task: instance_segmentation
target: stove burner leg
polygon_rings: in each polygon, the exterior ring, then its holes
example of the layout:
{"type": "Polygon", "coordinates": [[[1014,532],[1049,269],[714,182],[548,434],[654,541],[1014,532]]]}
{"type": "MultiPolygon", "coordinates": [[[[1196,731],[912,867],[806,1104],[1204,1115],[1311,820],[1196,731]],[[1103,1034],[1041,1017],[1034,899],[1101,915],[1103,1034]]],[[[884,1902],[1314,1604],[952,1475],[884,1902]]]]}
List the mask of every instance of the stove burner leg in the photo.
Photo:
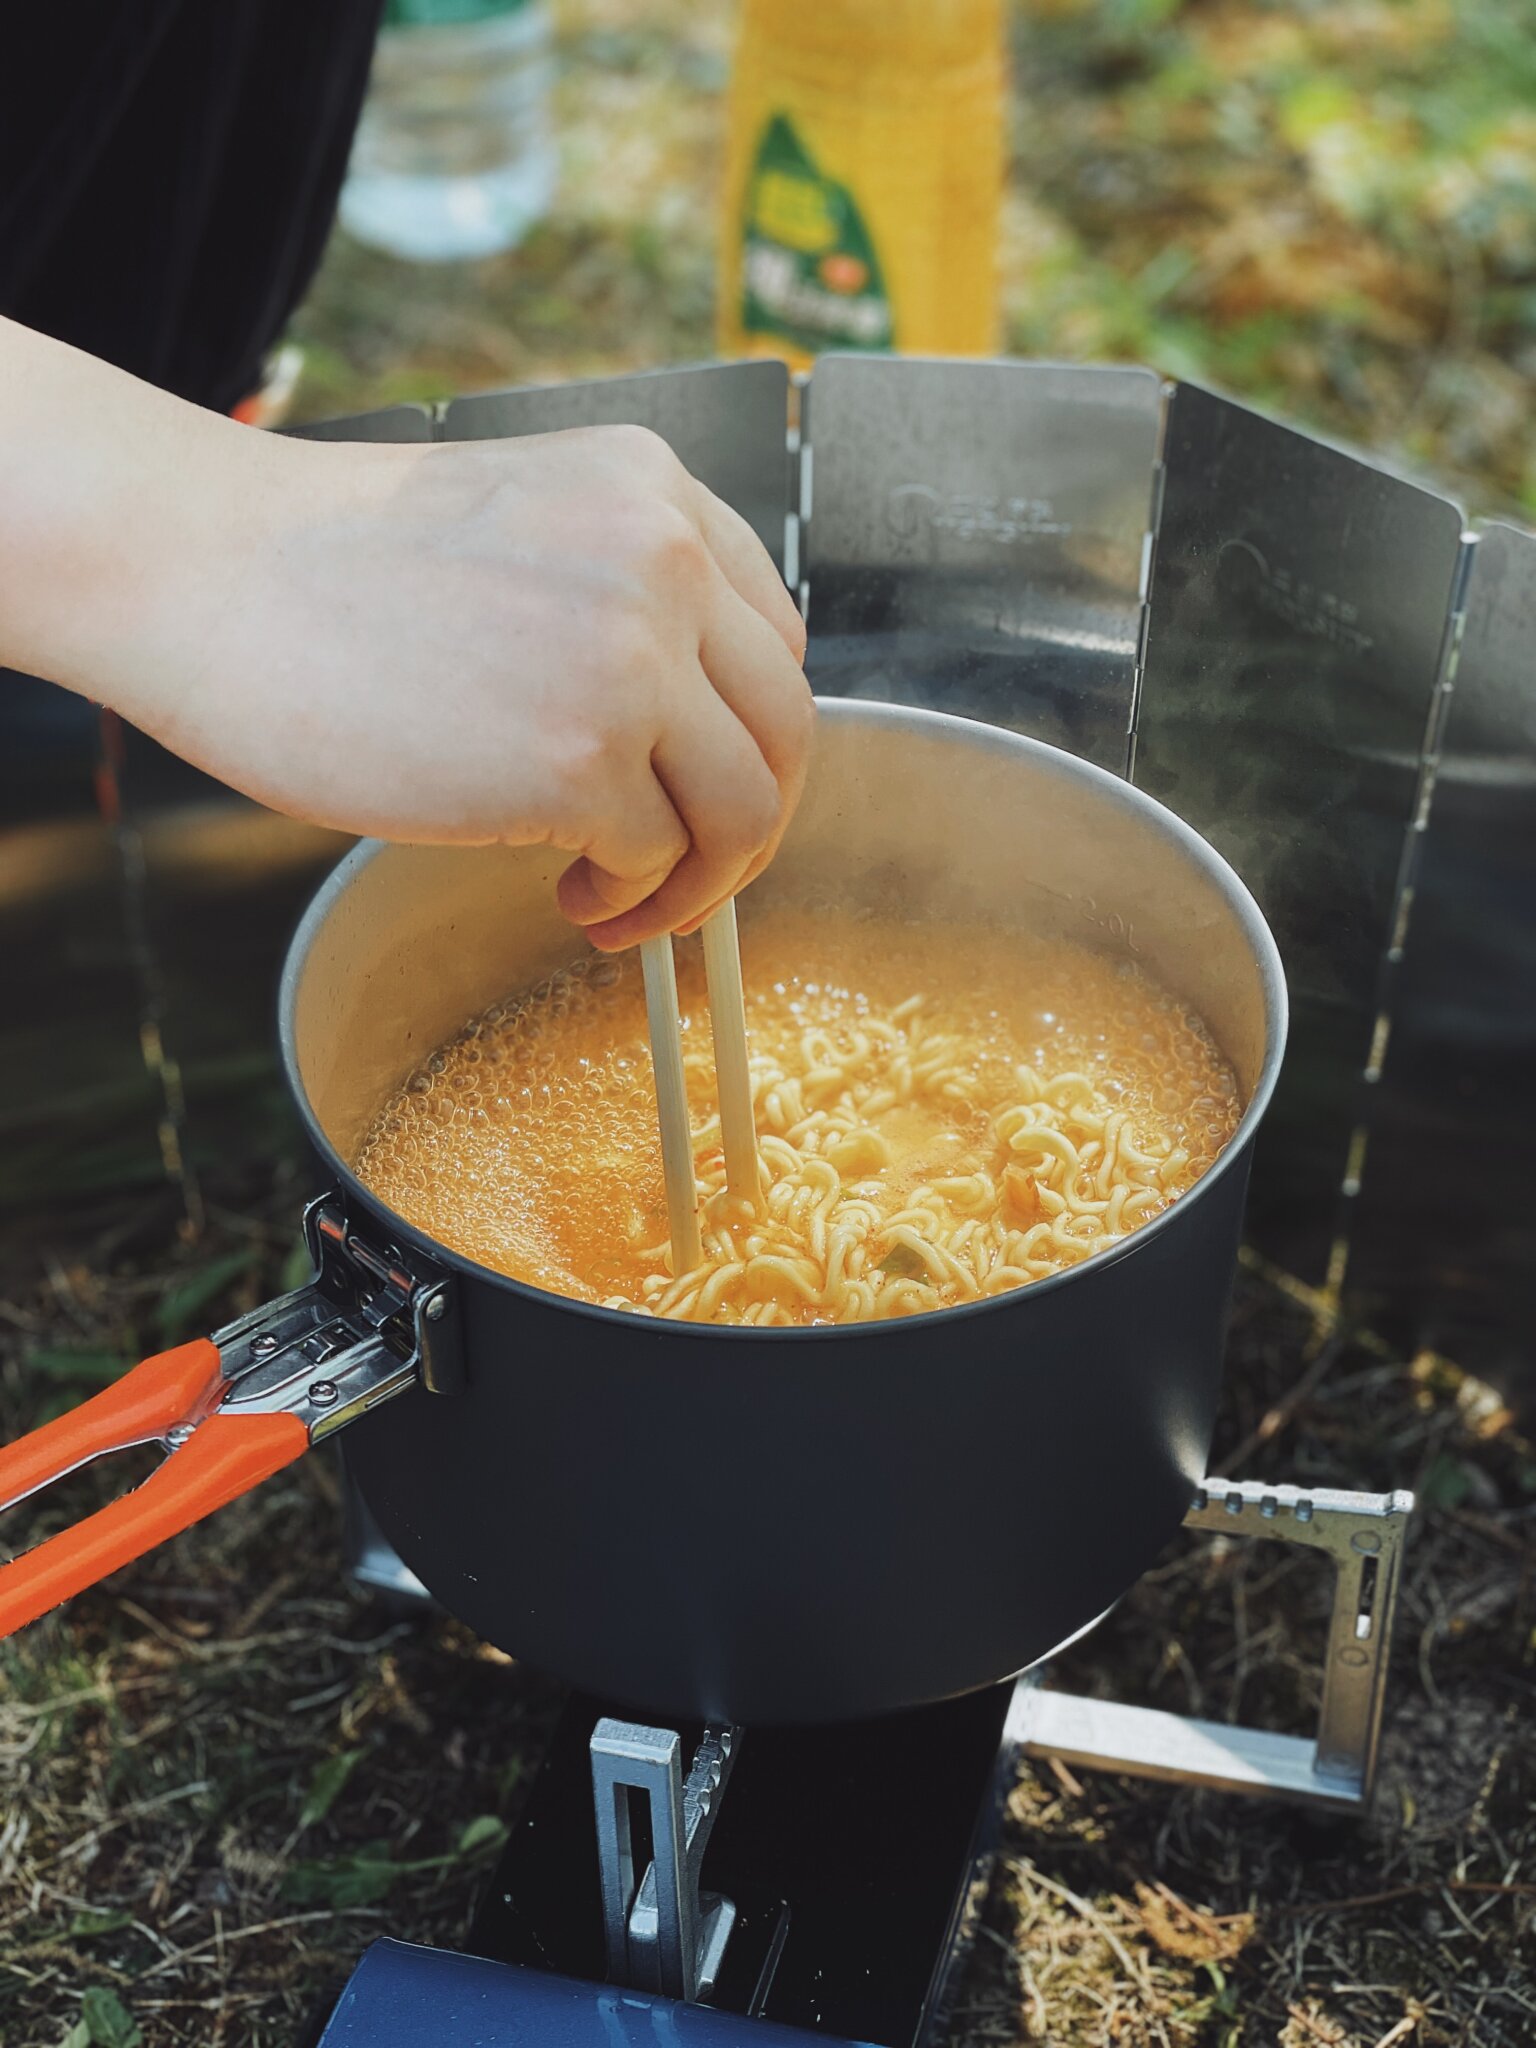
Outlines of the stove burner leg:
{"type": "Polygon", "coordinates": [[[1321,1711],[1315,1740],[1187,1718],[1147,1707],[1087,1699],[1038,1687],[1020,1689],[1018,1733],[1026,1753],[1088,1767],[1301,1801],[1336,1808],[1358,1808],[1367,1803],[1374,1778],[1403,1542],[1414,1503],[1411,1493],[1373,1494],[1211,1479],[1200,1489],[1185,1521],[1186,1527],[1280,1540],[1319,1549],[1333,1561],[1337,1575],[1326,1653],[1321,1711]]]}
{"type": "Polygon", "coordinates": [[[432,1607],[434,1601],[418,1577],[406,1566],[375,1521],[345,1463],[344,1451],[341,1460],[344,1525],[344,1547],[348,1574],[356,1585],[382,1597],[389,1606],[404,1611],[432,1607]]]}
{"type": "Polygon", "coordinates": [[[690,2002],[705,2001],[715,1986],[737,1910],[730,1900],[699,1891],[698,1880],[705,1849],[740,1740],[738,1729],[706,1728],[685,1781],[681,1770],[681,1742],[677,1733],[604,1718],[596,1724],[590,1746],[609,1982],[690,2002]],[[631,1807],[633,1795],[646,1799],[653,1855],[642,1877],[636,1883],[631,1807]]]}

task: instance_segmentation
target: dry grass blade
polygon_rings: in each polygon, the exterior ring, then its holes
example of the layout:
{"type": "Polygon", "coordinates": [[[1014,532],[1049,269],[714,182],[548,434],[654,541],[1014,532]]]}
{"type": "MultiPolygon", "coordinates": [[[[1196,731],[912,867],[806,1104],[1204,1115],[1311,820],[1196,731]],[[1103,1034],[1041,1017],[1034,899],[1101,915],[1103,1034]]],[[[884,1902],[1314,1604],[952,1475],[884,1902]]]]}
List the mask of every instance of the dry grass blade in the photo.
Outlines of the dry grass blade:
{"type": "Polygon", "coordinates": [[[1254,1913],[1213,1916],[1191,1905],[1162,1881],[1150,1885],[1138,1883],[1135,1889],[1143,1926],[1162,1953],[1196,1962],[1226,1962],[1239,1955],[1253,1935],[1256,1923],[1254,1913]]]}
{"type": "Polygon", "coordinates": [[[1314,1899],[1287,1909],[1292,1915],[1338,1913],[1375,1907],[1439,1893],[1536,1898],[1536,1883],[1504,1882],[1446,1878],[1396,1886],[1384,1890],[1337,1899],[1314,1899]]]}
{"type": "Polygon", "coordinates": [[[1020,1865],[1020,1872],[1028,1884],[1037,1884],[1067,1904],[1100,1935],[1130,1978],[1145,1982],[1145,1965],[1138,1959],[1134,1959],[1101,1913],[1066,1886],[1040,1872],[1035,1865],[1026,1861],[1020,1865]]]}
{"type": "Polygon", "coordinates": [[[1419,2015],[1407,2013],[1375,2043],[1375,2048],[1397,2048],[1415,2032],[1419,2023],[1419,2015]]]}

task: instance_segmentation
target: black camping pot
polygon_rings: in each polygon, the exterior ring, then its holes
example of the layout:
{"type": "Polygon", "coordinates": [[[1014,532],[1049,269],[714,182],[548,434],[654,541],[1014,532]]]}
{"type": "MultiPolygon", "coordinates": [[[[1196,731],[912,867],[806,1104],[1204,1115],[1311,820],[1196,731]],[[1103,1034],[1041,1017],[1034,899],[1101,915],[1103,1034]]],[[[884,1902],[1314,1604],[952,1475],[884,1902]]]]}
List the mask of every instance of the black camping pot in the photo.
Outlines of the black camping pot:
{"type": "MultiPolygon", "coordinates": [[[[655,1714],[755,1723],[830,1721],[935,1701],[1015,1674],[1089,1625],[1145,1570],[1179,1525],[1206,1467],[1251,1149],[1283,1055],[1286,995],[1276,947],[1253,901],[1226,863],[1168,811],[1116,778],[1038,742],[930,713],[840,700],[822,705],[811,782],[778,859],[741,902],[902,913],[1072,935],[1133,956],[1205,1019],[1237,1075],[1247,1108],[1228,1151],[1192,1190],[1137,1233],[1070,1270],[983,1302],[904,1320],[810,1329],[713,1327],[639,1317],[562,1298],[482,1268],[425,1236],[371,1195],[350,1170],[372,1116],[422,1057],[499,999],[529,987],[582,950],[553,897],[563,857],[544,849],[445,849],[362,843],[341,863],[302,919],[282,979],[280,1036],[288,1079],[335,1192],[310,1211],[317,1282],[203,1342],[143,1366],[136,1427],[181,1446],[107,1517],[160,1490],[145,1528],[71,1531],[0,1570],[0,1626],[15,1626],[345,1424],[348,1461],[373,1514],[404,1560],[444,1606],[492,1643],[581,1687],[655,1714]]],[[[92,1438],[90,1404],[0,1455],[0,1502],[29,1490],[121,1424],[127,1376],[92,1438]]]]}

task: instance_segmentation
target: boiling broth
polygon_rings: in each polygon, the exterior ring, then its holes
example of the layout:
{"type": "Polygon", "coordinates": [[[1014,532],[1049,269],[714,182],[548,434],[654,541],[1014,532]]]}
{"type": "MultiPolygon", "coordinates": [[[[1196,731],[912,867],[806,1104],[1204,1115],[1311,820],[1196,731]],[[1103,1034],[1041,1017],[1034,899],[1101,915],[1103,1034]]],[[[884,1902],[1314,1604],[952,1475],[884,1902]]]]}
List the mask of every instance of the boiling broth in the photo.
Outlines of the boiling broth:
{"type": "Polygon", "coordinates": [[[358,1176],[390,1206],[440,1242],[491,1268],[555,1293],[646,1313],[730,1323],[807,1325],[923,1312],[985,1297],[1073,1265],[1129,1233],[1188,1191],[1231,1139],[1242,1111],[1236,1080],[1201,1021],[1132,962],[1061,940],[783,911],[762,914],[743,929],[744,978],[763,1193],[754,1211],[737,1210],[726,1196],[702,959],[697,939],[676,945],[686,1071],[706,1259],[693,1275],[672,1275],[639,956],[588,956],[530,992],[497,1005],[424,1062],[380,1110],[357,1159],[358,1176]]]}

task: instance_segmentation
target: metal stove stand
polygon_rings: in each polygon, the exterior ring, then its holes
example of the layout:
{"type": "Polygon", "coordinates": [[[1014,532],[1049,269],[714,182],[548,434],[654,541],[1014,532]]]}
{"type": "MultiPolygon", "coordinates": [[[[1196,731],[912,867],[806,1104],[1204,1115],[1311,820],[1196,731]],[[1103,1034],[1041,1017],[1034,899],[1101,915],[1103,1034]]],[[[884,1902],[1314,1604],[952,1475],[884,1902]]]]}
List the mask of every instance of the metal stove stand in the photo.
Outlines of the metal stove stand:
{"type": "Polygon", "coordinates": [[[571,1700],[482,1903],[467,1946],[488,1959],[680,2001],[706,1997],[715,2014],[735,2016],[738,2040],[757,2048],[759,2025],[788,2029],[796,2041],[812,2036],[910,2048],[938,2033],[968,1924],[983,1895],[997,1824],[1018,1759],[1008,1722],[1016,1688],[1008,1683],[959,1700],[858,1724],[806,1729],[640,1728],[585,1697],[571,1700]]]}
{"type": "MultiPolygon", "coordinates": [[[[658,2041],[693,2048],[807,2048],[811,2040],[923,2048],[941,2033],[987,1887],[1004,1803],[1022,1755],[1348,1810],[1370,1797],[1410,1496],[1210,1480],[1197,1493],[1186,1527],[1302,1545],[1324,1555],[1336,1572],[1316,1736],[1277,1734],[1055,1691],[1039,1672],[948,1703],[848,1726],[802,1730],[649,1727],[587,1697],[571,1699],[476,1917],[465,1957],[384,1940],[368,1951],[325,2028],[319,2048],[521,2043],[578,2048],[640,2048],[658,2041]]],[[[371,1577],[388,1579],[375,1532],[369,1532],[371,1577]]]]}
{"type": "Polygon", "coordinates": [[[1411,1492],[1377,1494],[1211,1479],[1199,1490],[1185,1527],[1301,1545],[1322,1553],[1336,1568],[1335,1591],[1325,1653],[1322,1699],[1316,1736],[1307,1738],[1189,1718],[1138,1705],[1085,1698],[1036,1686],[1023,1702],[1023,1747],[1028,1755],[1059,1758],[1068,1764],[1342,1808],[1359,1807],[1369,1796],[1375,1769],[1403,1545],[1414,1502],[1411,1492]]]}

